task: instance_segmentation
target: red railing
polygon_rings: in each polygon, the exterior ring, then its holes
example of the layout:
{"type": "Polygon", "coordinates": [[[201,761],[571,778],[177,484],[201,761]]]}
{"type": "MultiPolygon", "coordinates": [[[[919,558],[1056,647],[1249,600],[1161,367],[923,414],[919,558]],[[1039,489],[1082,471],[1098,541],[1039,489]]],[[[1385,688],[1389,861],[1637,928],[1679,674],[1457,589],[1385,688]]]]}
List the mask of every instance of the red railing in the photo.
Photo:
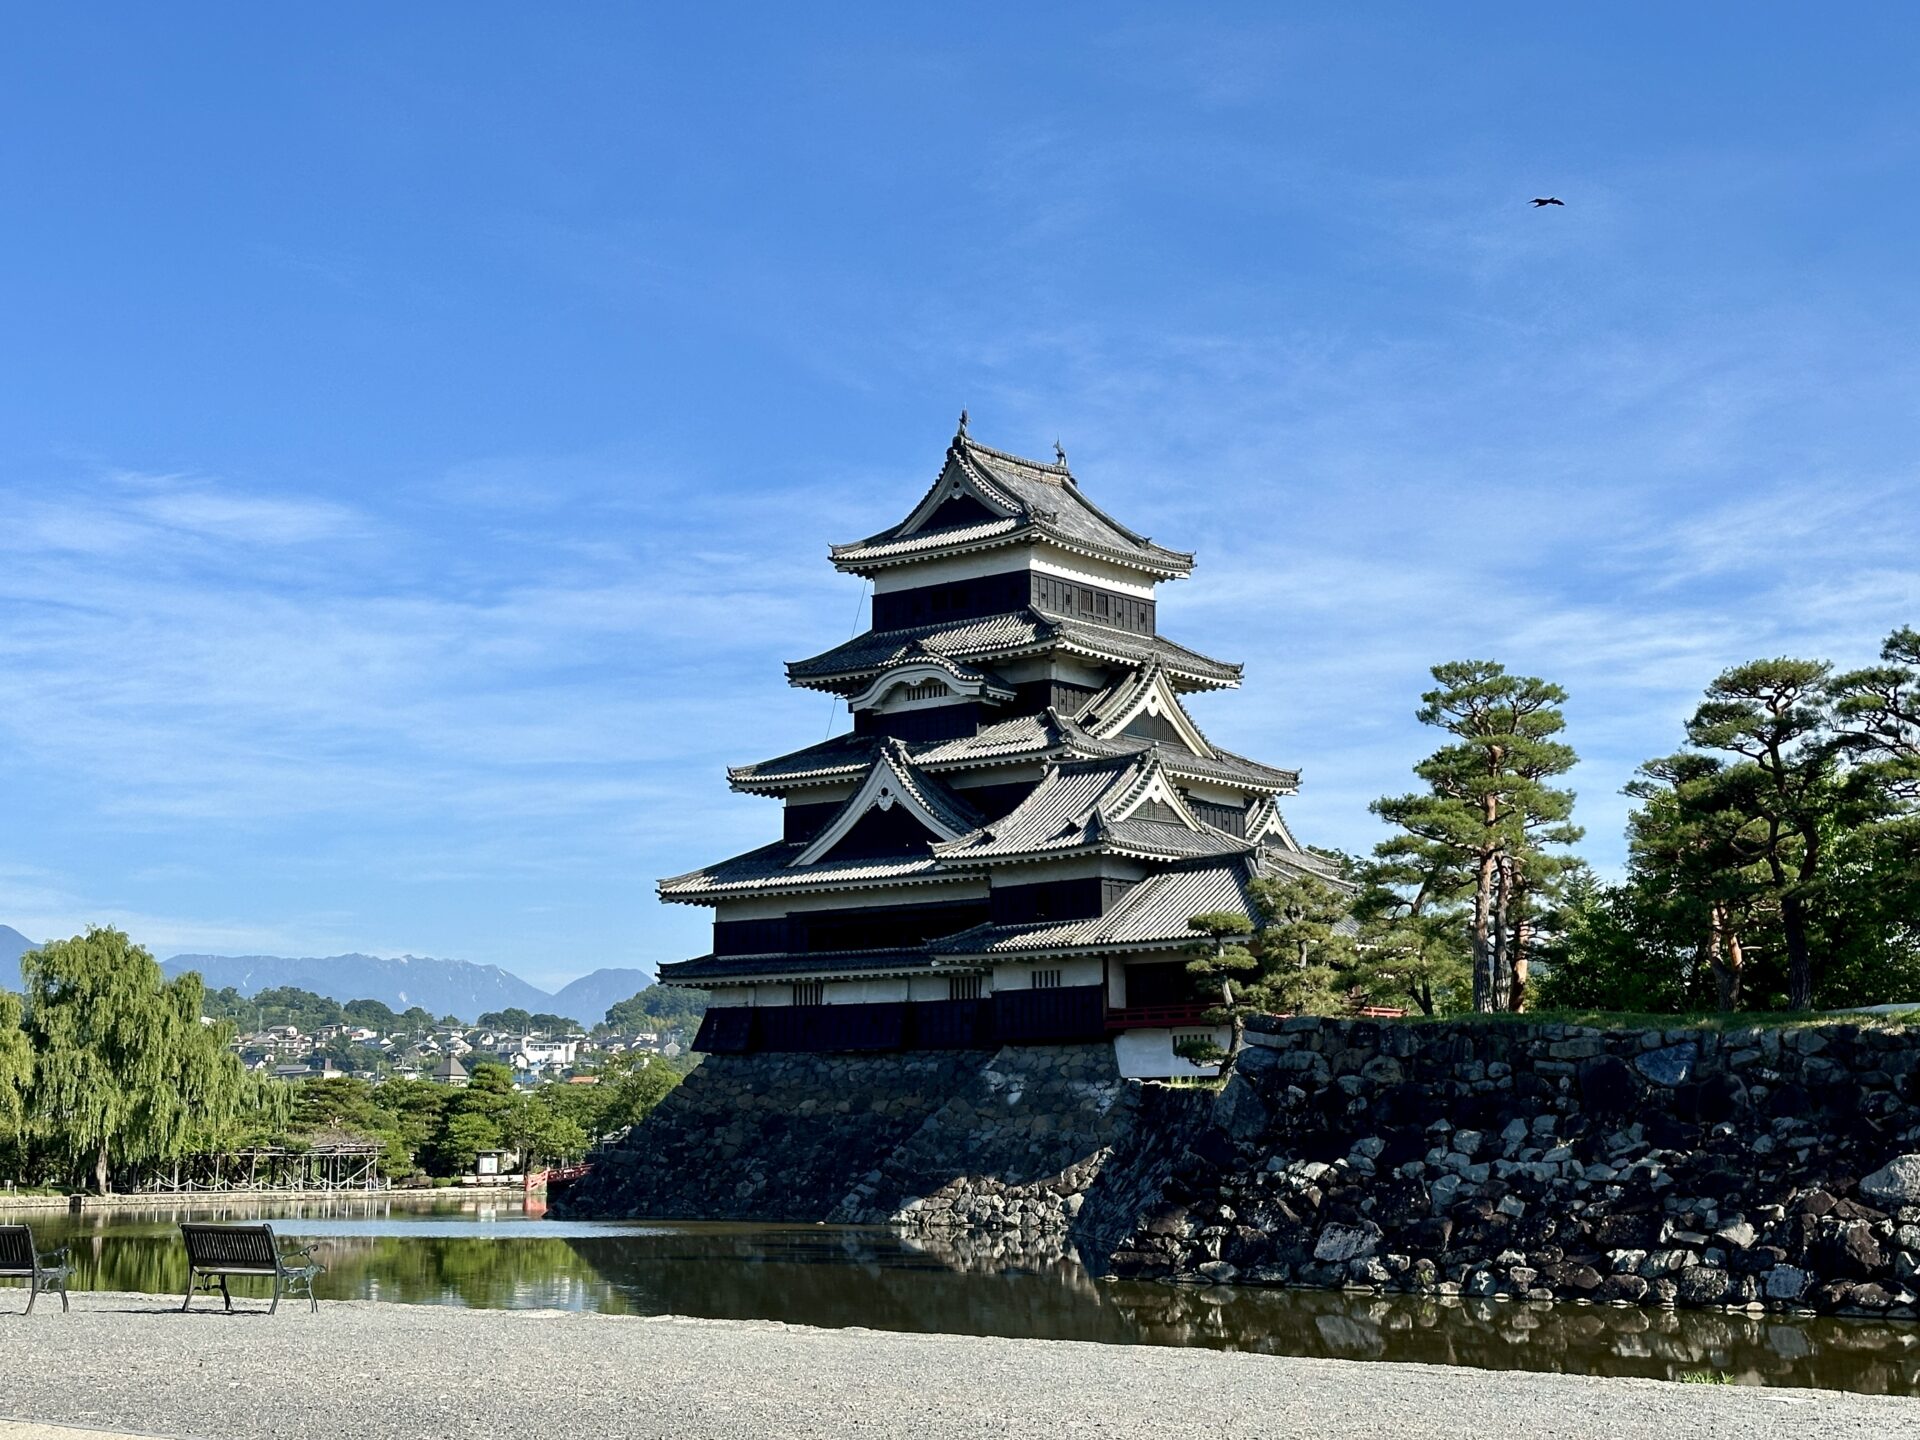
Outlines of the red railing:
{"type": "Polygon", "coordinates": [[[1209,1003],[1185,1003],[1181,1004],[1140,1006],[1108,1009],[1106,1016],[1106,1029],[1109,1033],[1142,1028],[1167,1028],[1205,1024],[1204,1017],[1212,1007],[1209,1003]]]}
{"type": "Polygon", "coordinates": [[[541,1186],[577,1179],[590,1171],[592,1167],[591,1162],[584,1162],[566,1166],[552,1167],[542,1171],[523,1172],[523,1188],[530,1191],[541,1186]]]}
{"type": "MultiPolygon", "coordinates": [[[[1207,1025],[1206,1014],[1214,1006],[1209,1003],[1197,1002],[1181,1004],[1111,1008],[1106,1012],[1106,1029],[1110,1033],[1143,1028],[1168,1028],[1207,1025]]],[[[1385,1006],[1365,1006],[1352,1013],[1356,1018],[1379,1019],[1402,1019],[1408,1013],[1404,1008],[1385,1006]]]]}

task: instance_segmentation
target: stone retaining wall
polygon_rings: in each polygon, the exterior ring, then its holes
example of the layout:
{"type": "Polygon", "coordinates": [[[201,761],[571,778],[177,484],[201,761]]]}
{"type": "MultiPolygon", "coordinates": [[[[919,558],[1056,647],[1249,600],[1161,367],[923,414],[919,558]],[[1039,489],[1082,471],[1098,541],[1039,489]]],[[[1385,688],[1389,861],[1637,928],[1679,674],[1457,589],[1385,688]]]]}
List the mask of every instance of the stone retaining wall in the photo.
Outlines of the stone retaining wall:
{"type": "Polygon", "coordinates": [[[1131,1135],[1138,1088],[1120,1078],[1111,1044],[1005,1047],[894,1151],[877,1173],[864,1176],[830,1218],[849,1223],[892,1222],[922,1229],[1063,1230],[1079,1215],[1085,1195],[1114,1151],[1131,1135]]]}
{"type": "Polygon", "coordinates": [[[1234,1075],[1220,1092],[1121,1080],[1108,1045],[1010,1047],[995,1054],[711,1056],[626,1143],[551,1201],[555,1215],[893,1223],[937,1235],[980,1232],[1068,1236],[1093,1271],[1203,1283],[1357,1287],[1477,1296],[1878,1313],[1901,1318],[1920,1314],[1920,1031],[1849,1026],[1728,1031],[1606,1031],[1552,1024],[1342,1022],[1304,1018],[1256,1023],[1234,1075]]]}
{"type": "Polygon", "coordinates": [[[1118,1274],[1200,1281],[1362,1287],[1457,1294],[1914,1315],[1920,1292],[1920,1033],[1842,1025],[1800,1029],[1617,1032],[1548,1024],[1391,1024],[1296,1019],[1263,1023],[1160,1193],[1111,1258],[1118,1274]]]}
{"type": "Polygon", "coordinates": [[[593,1169],[576,1182],[550,1189],[549,1211],[556,1216],[821,1221],[834,1212],[861,1177],[877,1172],[899,1146],[954,1095],[965,1090],[992,1058],[984,1052],[946,1052],[911,1055],[854,1056],[773,1053],[707,1057],[618,1148],[596,1159],[593,1169]]]}

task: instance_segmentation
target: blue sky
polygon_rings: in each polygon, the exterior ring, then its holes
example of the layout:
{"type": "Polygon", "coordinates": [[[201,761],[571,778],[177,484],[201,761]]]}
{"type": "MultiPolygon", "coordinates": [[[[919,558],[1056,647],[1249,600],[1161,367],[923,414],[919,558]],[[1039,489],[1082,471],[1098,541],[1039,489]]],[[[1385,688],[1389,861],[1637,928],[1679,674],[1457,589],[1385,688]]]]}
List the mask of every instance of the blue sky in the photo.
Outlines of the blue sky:
{"type": "Polygon", "coordinates": [[[0,921],[41,937],[111,920],[158,951],[429,953],[505,964],[537,982],[700,953],[707,911],[657,905],[651,881],[768,839],[775,805],[725,791],[722,769],[826,734],[829,701],[784,687],[779,666],[850,634],[860,587],[825,564],[825,546],[897,520],[932,476],[962,404],[986,442],[1041,455],[1060,437],[1093,496],[1137,528],[1202,556],[1194,579],[1162,590],[1167,632],[1249,668],[1245,690],[1194,705],[1221,743],[1306,772],[1290,814],[1306,839],[1362,850],[1380,834],[1365,808],[1432,745],[1411,718],[1430,663],[1483,655],[1566,684],[1588,855],[1618,864],[1624,783],[1639,760],[1669,750],[1698,690],[1724,664],[1781,652],[1863,661],[1896,623],[1920,623],[1919,13],[1911,7],[1700,6],[1212,6],[1202,18],[1114,3],[1078,6],[48,6],[10,16],[0,79],[0,921]]]}

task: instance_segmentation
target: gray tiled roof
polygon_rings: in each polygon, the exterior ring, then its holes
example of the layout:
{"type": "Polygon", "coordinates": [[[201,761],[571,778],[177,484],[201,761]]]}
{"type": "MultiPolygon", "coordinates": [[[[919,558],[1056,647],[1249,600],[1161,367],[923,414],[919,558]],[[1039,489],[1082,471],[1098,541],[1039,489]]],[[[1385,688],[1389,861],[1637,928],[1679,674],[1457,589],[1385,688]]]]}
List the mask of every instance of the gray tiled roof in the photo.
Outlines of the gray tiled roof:
{"type": "Polygon", "coordinates": [[[887,631],[868,631],[816,656],[787,664],[789,683],[831,690],[867,681],[889,666],[915,653],[917,646],[962,661],[982,661],[1060,650],[1114,663],[1136,665],[1157,658],[1175,682],[1186,688],[1212,688],[1238,685],[1243,667],[1210,658],[1159,636],[1145,636],[1077,619],[1049,615],[1031,606],[1019,610],[972,620],[939,623],[887,631]]]}
{"type": "Polygon", "coordinates": [[[1084,850],[1108,850],[1170,859],[1247,853],[1253,848],[1245,841],[1210,828],[1190,829],[1181,823],[1139,817],[1110,818],[1109,809],[1125,807],[1119,802],[1136,792],[1159,762],[1157,749],[1144,755],[1097,761],[1077,761],[1056,764],[1025,799],[1008,815],[962,838],[933,847],[943,859],[961,862],[987,862],[1024,856],[1061,854],[1084,850]]]}
{"type": "Polygon", "coordinates": [[[1163,872],[1140,882],[1107,914],[1089,919],[1009,925],[984,924],[930,946],[941,955],[1007,956],[1038,951],[1130,947],[1190,943],[1196,938],[1188,923],[1193,916],[1210,911],[1247,911],[1251,904],[1246,888],[1254,872],[1250,856],[1232,860],[1163,872]]]}
{"type": "Polygon", "coordinates": [[[847,733],[765,761],[729,768],[727,777],[736,789],[775,788],[855,778],[869,768],[878,749],[881,737],[847,733]]]}
{"type": "Polygon", "coordinates": [[[943,864],[929,853],[892,857],[833,860],[798,868],[791,863],[807,848],[806,843],[777,842],[682,875],[661,880],[657,887],[661,900],[697,903],[730,895],[827,888],[923,883],[968,875],[967,866],[943,864]]]}
{"type": "Polygon", "coordinates": [[[1109,516],[1085,496],[1063,462],[1049,465],[984,446],[962,434],[950,444],[937,487],[956,467],[977,490],[1000,507],[1017,513],[954,528],[902,534],[905,521],[858,542],[832,547],[831,555],[839,568],[856,571],[953,548],[1042,538],[1165,576],[1182,576],[1191,572],[1194,555],[1158,545],[1109,516]]]}
{"type": "Polygon", "coordinates": [[[934,962],[927,947],[878,951],[852,951],[736,956],[707,955],[659,966],[659,980],[670,983],[741,981],[764,977],[911,973],[931,968],[934,962]]]}
{"type": "MultiPolygon", "coordinates": [[[[1014,925],[984,924],[931,944],[927,947],[939,956],[995,958],[1071,950],[1148,948],[1189,943],[1197,939],[1188,922],[1196,915],[1218,911],[1254,913],[1250,885],[1257,876],[1306,871],[1349,889],[1319,868],[1326,862],[1306,852],[1263,850],[1256,855],[1189,864],[1148,877],[1132,888],[1106,915],[1074,921],[1047,921],[1014,925]]],[[[1355,925],[1347,918],[1336,928],[1351,934],[1355,925]]]]}

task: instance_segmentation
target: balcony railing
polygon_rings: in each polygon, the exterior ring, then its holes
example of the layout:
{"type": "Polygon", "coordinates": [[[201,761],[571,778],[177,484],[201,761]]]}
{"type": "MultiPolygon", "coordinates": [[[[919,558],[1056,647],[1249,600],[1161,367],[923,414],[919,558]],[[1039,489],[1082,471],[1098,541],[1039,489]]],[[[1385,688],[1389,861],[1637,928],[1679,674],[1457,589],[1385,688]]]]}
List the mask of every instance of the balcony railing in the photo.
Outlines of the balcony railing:
{"type": "Polygon", "coordinates": [[[1187,1027],[1206,1025],[1204,1017],[1212,1007],[1209,1003],[1190,1002],[1177,1004],[1136,1006],[1108,1009],[1104,1026],[1109,1034],[1133,1029],[1187,1027]]]}

